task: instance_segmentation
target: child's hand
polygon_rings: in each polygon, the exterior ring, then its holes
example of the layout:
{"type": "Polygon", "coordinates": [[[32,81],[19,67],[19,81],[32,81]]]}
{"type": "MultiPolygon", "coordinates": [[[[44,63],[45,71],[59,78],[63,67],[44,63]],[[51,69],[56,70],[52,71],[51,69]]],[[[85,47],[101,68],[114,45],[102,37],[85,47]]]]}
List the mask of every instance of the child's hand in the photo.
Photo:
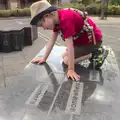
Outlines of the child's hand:
{"type": "Polygon", "coordinates": [[[32,64],[33,63],[41,64],[46,62],[47,61],[43,58],[41,58],[37,60],[32,60],[32,64]]]}
{"type": "Polygon", "coordinates": [[[67,75],[67,77],[73,79],[71,80],[76,80],[76,81],[80,80],[80,76],[73,70],[68,70],[67,75]]]}

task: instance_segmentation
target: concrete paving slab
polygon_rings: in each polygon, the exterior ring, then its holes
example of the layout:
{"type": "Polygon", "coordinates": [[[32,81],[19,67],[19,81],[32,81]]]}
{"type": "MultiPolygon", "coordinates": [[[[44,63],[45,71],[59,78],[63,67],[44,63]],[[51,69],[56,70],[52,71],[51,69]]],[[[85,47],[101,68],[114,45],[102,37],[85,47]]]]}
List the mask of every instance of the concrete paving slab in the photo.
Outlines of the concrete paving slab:
{"type": "MultiPolygon", "coordinates": [[[[25,62],[21,62],[23,63],[16,63],[11,65],[5,66],[4,67],[4,73],[6,77],[15,76],[23,73],[23,70],[27,63],[25,62]],[[17,67],[16,68],[16,66],[17,66],[17,67]]],[[[12,61],[11,63],[13,63],[12,61]]]]}
{"type": "Polygon", "coordinates": [[[24,114],[25,111],[24,104],[27,100],[28,98],[31,94],[37,85],[38,83],[38,81],[32,80],[31,77],[27,76],[22,76],[22,75],[20,76],[10,77],[6,79],[10,79],[7,81],[10,81],[6,88],[4,88],[0,89],[0,97],[1,95],[0,100],[0,113],[1,119],[3,119],[8,120],[6,119],[13,120],[21,120],[21,118],[24,114]]]}
{"type": "Polygon", "coordinates": [[[23,49],[22,54],[23,57],[26,58],[27,61],[30,62],[28,61],[32,60],[33,57],[45,46],[46,42],[47,41],[45,41],[40,37],[35,41],[34,42],[32,46],[27,46],[23,49]]]}
{"type": "Polygon", "coordinates": [[[4,84],[4,78],[5,80],[4,74],[0,74],[0,86],[2,86],[3,88],[4,84]]]}
{"type": "Polygon", "coordinates": [[[2,66],[3,65],[2,60],[2,56],[0,54],[0,66],[2,66]]]}
{"type": "Polygon", "coordinates": [[[20,64],[25,63],[25,59],[20,55],[15,55],[12,57],[3,57],[3,65],[6,66],[13,66],[11,65],[18,63],[16,64],[20,64]]]}
{"type": "Polygon", "coordinates": [[[4,82],[5,78],[4,71],[2,66],[0,66],[0,86],[4,87],[2,86],[4,86],[4,82]]]}
{"type": "Polygon", "coordinates": [[[23,52],[19,51],[12,51],[14,52],[6,53],[1,53],[1,57],[5,58],[10,57],[16,57],[21,56],[21,53],[23,52]]]}

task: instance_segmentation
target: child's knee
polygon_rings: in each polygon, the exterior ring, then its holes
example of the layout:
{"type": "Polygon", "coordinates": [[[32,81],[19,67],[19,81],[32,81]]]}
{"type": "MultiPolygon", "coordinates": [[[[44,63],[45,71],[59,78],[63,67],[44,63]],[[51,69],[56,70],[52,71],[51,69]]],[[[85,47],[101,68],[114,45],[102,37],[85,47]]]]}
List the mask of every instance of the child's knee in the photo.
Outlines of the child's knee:
{"type": "Polygon", "coordinates": [[[64,52],[62,55],[63,60],[66,55],[67,57],[67,52],[64,52]]]}
{"type": "Polygon", "coordinates": [[[68,57],[66,56],[63,57],[64,64],[68,65],[68,57]]]}

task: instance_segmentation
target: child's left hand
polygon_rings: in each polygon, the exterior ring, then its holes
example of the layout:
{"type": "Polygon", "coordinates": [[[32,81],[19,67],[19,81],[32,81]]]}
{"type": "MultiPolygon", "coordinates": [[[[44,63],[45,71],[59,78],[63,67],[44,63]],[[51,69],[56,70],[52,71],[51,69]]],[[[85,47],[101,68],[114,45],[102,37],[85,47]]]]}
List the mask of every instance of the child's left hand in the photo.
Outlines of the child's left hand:
{"type": "Polygon", "coordinates": [[[80,80],[80,76],[73,70],[68,70],[67,75],[67,77],[72,79],[73,80],[79,81],[80,80]]]}

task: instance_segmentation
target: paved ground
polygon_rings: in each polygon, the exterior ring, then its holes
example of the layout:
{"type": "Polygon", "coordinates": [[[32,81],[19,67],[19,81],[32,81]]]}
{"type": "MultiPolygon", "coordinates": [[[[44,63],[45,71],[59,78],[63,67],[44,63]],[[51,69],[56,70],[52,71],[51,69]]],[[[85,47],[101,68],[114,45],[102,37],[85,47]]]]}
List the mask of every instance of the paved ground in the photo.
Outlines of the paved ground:
{"type": "MultiPolygon", "coordinates": [[[[44,31],[43,29],[39,28],[39,36],[38,40],[36,40],[32,46],[25,47],[23,50],[24,51],[17,52],[7,53],[0,53],[0,79],[1,83],[4,83],[4,79],[5,81],[7,77],[15,76],[19,74],[23,71],[24,68],[27,64],[40,50],[45,44],[48,38],[50,38],[51,32],[49,31],[44,31]]],[[[97,17],[92,17],[94,21],[98,24],[103,32],[104,38],[104,43],[112,47],[116,55],[116,57],[120,68],[120,34],[119,35],[120,27],[120,18],[108,18],[108,20],[99,20],[99,18],[97,17]]],[[[19,23],[19,25],[23,25],[23,23],[28,23],[29,21],[29,19],[28,18],[20,19],[16,18],[18,19],[2,20],[0,20],[0,24],[2,31],[4,28],[4,26],[12,27],[14,25],[14,21],[15,22],[19,23]]],[[[63,41],[60,41],[60,39],[58,39],[57,43],[61,45],[64,45],[63,41]]],[[[18,25],[17,27],[19,27],[18,25]]]]}
{"type": "MultiPolygon", "coordinates": [[[[28,62],[43,48],[51,33],[50,31],[45,31],[39,28],[39,37],[32,46],[25,47],[22,51],[18,52],[6,53],[0,53],[0,118],[4,120],[37,120],[41,117],[41,120],[48,120],[48,118],[54,120],[58,119],[61,120],[79,120],[79,118],[82,120],[89,120],[87,119],[94,120],[119,120],[120,114],[120,108],[117,106],[120,106],[120,93],[118,92],[120,89],[119,75],[119,71],[116,62],[114,59],[114,54],[113,56],[111,51],[107,60],[108,62],[103,66],[102,72],[96,73],[96,79],[94,79],[99,81],[93,81],[92,73],[89,69],[81,68],[77,70],[80,72],[84,71],[85,75],[82,73],[80,73],[82,81],[79,83],[75,82],[67,81],[64,75],[56,72],[62,70],[63,68],[60,62],[62,58],[55,54],[56,50],[53,51],[53,55],[49,58],[48,62],[45,66],[41,66],[30,64],[27,67],[28,62]],[[64,110],[71,112],[74,108],[77,95],[78,93],[77,106],[78,106],[74,112],[75,113],[79,114],[81,109],[81,115],[79,116],[72,114],[66,115],[64,110]],[[26,69],[24,76],[22,73],[25,66],[26,66],[26,69]],[[28,100],[28,107],[25,107],[26,100],[28,100]],[[28,109],[30,104],[32,105],[32,109],[28,109]],[[7,85],[8,86],[5,88],[1,86],[7,85]],[[92,81],[89,81],[89,77],[91,78],[92,81]],[[56,59],[60,59],[57,62],[56,59]],[[86,82],[83,80],[88,80],[86,82]],[[63,84],[61,83],[63,80],[63,84]],[[51,75],[48,77],[46,76],[51,75]]],[[[103,32],[104,38],[104,44],[108,45],[112,47],[116,55],[117,61],[120,68],[120,37],[119,33],[120,29],[120,18],[110,18],[106,21],[100,21],[98,18],[94,17],[94,19],[100,27],[103,32]]],[[[6,26],[10,27],[14,26],[14,21],[20,24],[17,26],[18,28],[25,23],[29,22],[29,19],[13,19],[9,20],[1,20],[0,24],[2,31],[6,26]]],[[[64,45],[63,41],[60,41],[60,37],[57,42],[58,45],[64,45]]],[[[38,56],[42,54],[40,52],[38,56]]],[[[57,51],[62,51],[61,49],[57,51]]]]}

